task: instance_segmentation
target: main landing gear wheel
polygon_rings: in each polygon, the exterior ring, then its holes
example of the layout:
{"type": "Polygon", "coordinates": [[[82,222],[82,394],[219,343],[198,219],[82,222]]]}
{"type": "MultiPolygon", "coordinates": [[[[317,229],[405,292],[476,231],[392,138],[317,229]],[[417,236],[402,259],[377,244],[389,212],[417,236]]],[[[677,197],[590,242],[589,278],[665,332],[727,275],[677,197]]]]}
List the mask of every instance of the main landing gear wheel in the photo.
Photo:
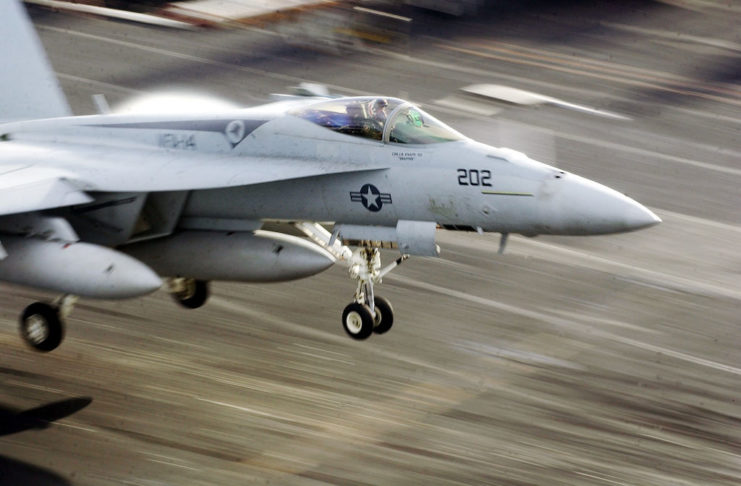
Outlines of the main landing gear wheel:
{"type": "Polygon", "coordinates": [[[40,302],[36,302],[28,306],[24,311],[20,319],[20,332],[22,337],[27,344],[38,351],[44,352],[48,352],[58,347],[63,338],[63,322],[60,316],[59,308],[52,305],[40,302]]]}
{"type": "Polygon", "coordinates": [[[194,279],[192,278],[183,278],[179,279],[172,279],[175,281],[170,285],[173,287],[172,294],[173,298],[182,306],[189,309],[195,309],[203,306],[208,299],[210,294],[208,281],[194,279]]]}
{"type": "Polygon", "coordinates": [[[373,316],[369,307],[363,304],[357,303],[351,303],[344,309],[342,317],[342,323],[345,330],[350,337],[357,340],[363,340],[368,338],[373,332],[375,324],[373,316]]]}
{"type": "Polygon", "coordinates": [[[393,309],[389,300],[383,297],[375,297],[374,302],[375,312],[373,333],[382,334],[390,330],[393,324],[393,309]]]}

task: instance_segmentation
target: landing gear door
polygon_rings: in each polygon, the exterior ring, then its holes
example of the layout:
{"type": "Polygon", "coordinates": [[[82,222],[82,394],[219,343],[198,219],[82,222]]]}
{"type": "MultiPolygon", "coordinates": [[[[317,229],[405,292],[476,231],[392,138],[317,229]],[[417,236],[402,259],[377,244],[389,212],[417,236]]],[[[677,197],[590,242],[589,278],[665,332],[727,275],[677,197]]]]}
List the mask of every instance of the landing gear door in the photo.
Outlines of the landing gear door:
{"type": "Polygon", "coordinates": [[[349,246],[373,247],[378,248],[398,248],[402,254],[424,256],[439,256],[439,248],[435,242],[435,234],[437,226],[436,222],[400,220],[395,227],[389,226],[379,226],[339,224],[335,226],[334,232],[349,246]]]}
{"type": "Polygon", "coordinates": [[[397,223],[396,230],[399,248],[402,254],[429,256],[438,256],[440,251],[439,247],[435,244],[435,239],[437,224],[433,222],[401,220],[397,223]]]}

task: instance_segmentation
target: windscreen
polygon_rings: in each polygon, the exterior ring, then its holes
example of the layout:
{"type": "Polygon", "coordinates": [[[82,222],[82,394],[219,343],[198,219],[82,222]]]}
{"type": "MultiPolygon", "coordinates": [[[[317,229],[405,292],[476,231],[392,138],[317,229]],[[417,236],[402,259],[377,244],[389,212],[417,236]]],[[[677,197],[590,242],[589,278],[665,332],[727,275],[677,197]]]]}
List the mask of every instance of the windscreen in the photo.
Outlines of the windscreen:
{"type": "Polygon", "coordinates": [[[395,143],[412,144],[428,144],[455,141],[464,139],[465,137],[430,115],[412,105],[406,104],[398,108],[396,112],[392,114],[390,123],[389,142],[395,143]]]}
{"type": "Polygon", "coordinates": [[[369,97],[331,99],[289,112],[288,113],[340,133],[393,143],[414,144],[429,144],[461,140],[465,137],[430,115],[410,104],[395,98],[369,97]]]}

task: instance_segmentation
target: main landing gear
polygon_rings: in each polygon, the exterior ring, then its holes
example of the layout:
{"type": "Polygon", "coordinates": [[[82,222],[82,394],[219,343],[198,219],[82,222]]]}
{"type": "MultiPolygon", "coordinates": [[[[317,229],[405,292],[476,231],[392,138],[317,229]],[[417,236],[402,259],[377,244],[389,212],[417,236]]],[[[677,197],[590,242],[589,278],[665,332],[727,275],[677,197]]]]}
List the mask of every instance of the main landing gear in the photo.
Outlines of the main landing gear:
{"type": "Polygon", "coordinates": [[[388,299],[374,295],[374,284],[379,283],[385,275],[407,258],[406,255],[401,257],[380,271],[380,251],[376,248],[362,247],[353,252],[350,262],[350,277],[358,281],[358,283],[353,302],[346,306],[342,315],[342,325],[348,335],[353,338],[359,340],[368,339],[373,333],[382,334],[390,330],[394,320],[393,309],[388,299]]]}
{"type": "Polygon", "coordinates": [[[182,306],[189,309],[195,309],[204,305],[210,296],[209,281],[178,277],[180,278],[171,278],[167,280],[167,288],[174,300],[182,306]]]}
{"type": "Polygon", "coordinates": [[[64,320],[71,312],[77,300],[77,296],[65,295],[50,303],[36,302],[26,307],[20,318],[20,335],[26,343],[37,351],[48,352],[58,347],[64,336],[64,320]]]}
{"type": "MultiPolygon", "coordinates": [[[[29,346],[38,351],[47,352],[54,350],[60,345],[64,337],[65,318],[71,313],[78,298],[68,294],[60,297],[49,303],[43,302],[35,302],[26,307],[20,318],[19,329],[21,337],[29,346]]],[[[209,282],[190,278],[173,278],[168,281],[168,289],[176,301],[184,307],[191,309],[201,307],[207,300],[209,296],[209,282]]]]}

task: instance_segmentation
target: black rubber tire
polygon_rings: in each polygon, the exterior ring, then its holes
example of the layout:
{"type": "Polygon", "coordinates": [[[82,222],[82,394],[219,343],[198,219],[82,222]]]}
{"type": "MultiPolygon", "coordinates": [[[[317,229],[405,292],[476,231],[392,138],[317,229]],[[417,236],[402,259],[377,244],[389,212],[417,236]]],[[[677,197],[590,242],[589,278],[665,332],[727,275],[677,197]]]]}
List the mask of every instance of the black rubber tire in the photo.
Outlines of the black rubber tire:
{"type": "Polygon", "coordinates": [[[342,325],[348,335],[354,339],[358,340],[362,340],[366,339],[372,335],[374,326],[374,321],[369,307],[363,304],[355,303],[350,303],[344,310],[342,316],[342,325]]]}
{"type": "Polygon", "coordinates": [[[393,325],[394,318],[393,311],[390,301],[383,297],[374,297],[374,304],[376,313],[376,317],[374,320],[374,327],[373,332],[377,334],[383,334],[389,331],[393,325]]]}
{"type": "Polygon", "coordinates": [[[210,296],[209,282],[207,281],[194,279],[187,279],[187,284],[189,288],[181,292],[176,292],[172,294],[173,297],[182,307],[190,309],[195,309],[204,305],[210,296]]]}
{"type": "Polygon", "coordinates": [[[49,304],[41,302],[37,302],[27,306],[20,318],[20,333],[22,338],[29,346],[38,351],[43,352],[48,352],[54,350],[61,344],[64,333],[64,327],[57,308],[49,304]]]}

